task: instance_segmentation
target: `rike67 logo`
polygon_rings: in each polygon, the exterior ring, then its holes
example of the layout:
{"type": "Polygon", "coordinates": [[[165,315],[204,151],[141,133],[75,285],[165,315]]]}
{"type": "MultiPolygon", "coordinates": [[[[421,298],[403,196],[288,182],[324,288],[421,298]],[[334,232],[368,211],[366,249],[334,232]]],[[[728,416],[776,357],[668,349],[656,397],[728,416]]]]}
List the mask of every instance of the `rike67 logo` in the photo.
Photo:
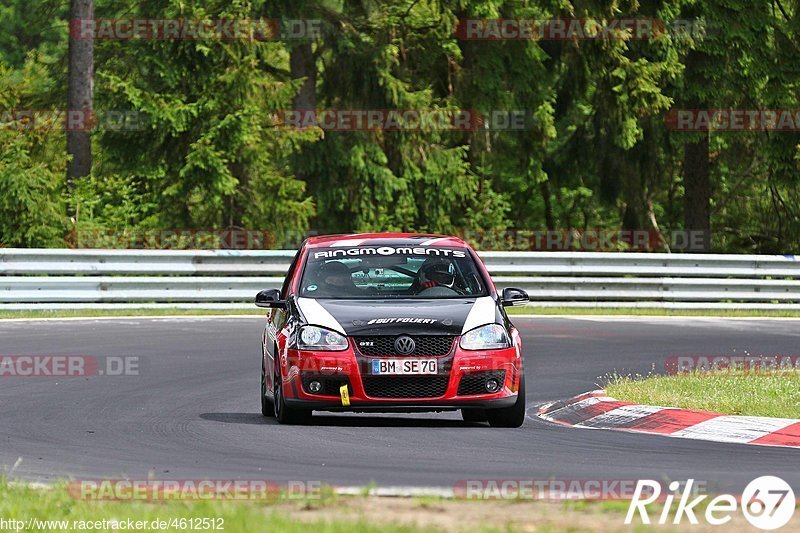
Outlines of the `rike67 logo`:
{"type": "MultiPolygon", "coordinates": [[[[782,527],[788,523],[794,514],[796,503],[795,495],[790,485],[781,478],[774,476],[762,476],[751,481],[744,490],[739,501],[735,496],[728,494],[719,495],[707,502],[704,513],[705,522],[712,525],[723,525],[729,523],[741,504],[741,511],[746,519],[752,526],[764,530],[774,530],[782,527]]],[[[653,480],[638,480],[625,520],[625,524],[631,524],[637,510],[643,524],[652,524],[647,506],[660,500],[664,502],[659,516],[655,521],[659,524],[681,524],[684,518],[691,524],[698,525],[699,506],[709,495],[700,495],[690,500],[697,492],[693,492],[694,480],[689,478],[683,487],[677,480],[669,484],[669,492],[663,497],[660,483],[653,480]],[[673,504],[677,505],[673,512],[673,504]]]]}

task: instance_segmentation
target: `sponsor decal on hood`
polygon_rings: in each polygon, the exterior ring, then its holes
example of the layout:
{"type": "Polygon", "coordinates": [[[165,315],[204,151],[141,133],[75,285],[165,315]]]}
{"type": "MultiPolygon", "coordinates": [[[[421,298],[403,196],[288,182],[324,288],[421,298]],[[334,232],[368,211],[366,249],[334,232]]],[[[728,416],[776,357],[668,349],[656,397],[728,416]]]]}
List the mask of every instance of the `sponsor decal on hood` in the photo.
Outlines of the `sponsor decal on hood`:
{"type": "Polygon", "coordinates": [[[437,322],[437,319],[423,318],[417,318],[408,317],[404,318],[380,318],[372,319],[366,322],[367,325],[378,324],[392,324],[396,323],[413,324],[433,324],[437,322]]]}

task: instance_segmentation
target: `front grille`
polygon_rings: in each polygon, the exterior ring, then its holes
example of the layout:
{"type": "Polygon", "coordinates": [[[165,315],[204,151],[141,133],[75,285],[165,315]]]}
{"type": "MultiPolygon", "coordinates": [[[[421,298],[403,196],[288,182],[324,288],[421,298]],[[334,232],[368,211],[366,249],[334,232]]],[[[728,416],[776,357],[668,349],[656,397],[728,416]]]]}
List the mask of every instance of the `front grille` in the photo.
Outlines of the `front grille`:
{"type": "MultiPolygon", "coordinates": [[[[433,357],[440,357],[448,354],[452,347],[454,336],[448,335],[422,335],[418,336],[410,335],[415,343],[415,347],[414,351],[408,354],[402,354],[402,356],[433,357]]],[[[395,341],[400,335],[393,336],[362,336],[354,337],[356,345],[361,353],[366,356],[392,356],[401,355],[396,352],[394,345],[395,341]]]]}
{"type": "Polygon", "coordinates": [[[340,397],[340,387],[346,384],[348,387],[348,393],[352,395],[353,391],[348,378],[346,377],[335,377],[315,375],[303,375],[302,382],[303,390],[308,394],[324,395],[340,397]],[[316,380],[321,382],[322,388],[320,392],[312,393],[309,389],[309,383],[316,380]]]}
{"type": "Polygon", "coordinates": [[[462,376],[457,392],[458,396],[485,394],[493,394],[486,391],[485,386],[486,379],[492,378],[497,379],[502,388],[505,378],[505,370],[468,373],[462,376]]]}
{"type": "Polygon", "coordinates": [[[369,396],[375,398],[436,398],[444,395],[448,385],[449,377],[445,376],[388,376],[384,377],[362,377],[365,393],[369,396]]]}

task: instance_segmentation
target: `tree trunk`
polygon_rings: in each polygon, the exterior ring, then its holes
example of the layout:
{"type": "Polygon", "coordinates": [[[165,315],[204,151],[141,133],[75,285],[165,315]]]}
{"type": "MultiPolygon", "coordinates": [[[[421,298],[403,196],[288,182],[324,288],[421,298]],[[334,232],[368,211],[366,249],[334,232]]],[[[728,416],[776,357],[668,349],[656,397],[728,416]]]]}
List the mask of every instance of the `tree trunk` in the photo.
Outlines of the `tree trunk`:
{"type": "MultiPolygon", "coordinates": [[[[311,40],[299,43],[290,50],[290,74],[292,79],[305,78],[298,94],[293,98],[293,110],[316,110],[317,103],[316,86],[316,65],[311,40]]],[[[317,205],[319,202],[318,198],[319,186],[318,179],[308,173],[308,166],[304,163],[303,148],[292,159],[292,166],[295,170],[294,174],[296,178],[306,183],[306,193],[311,195],[317,205]]],[[[320,221],[316,213],[310,220],[312,225],[318,225],[320,221]]]]}
{"type": "MultiPolygon", "coordinates": [[[[67,152],[71,159],[69,163],[67,177],[67,193],[71,194],[76,178],[90,175],[92,164],[92,154],[90,130],[92,126],[93,92],[93,57],[94,43],[92,37],[84,38],[74,33],[69,40],[68,113],[77,113],[80,118],[78,123],[72,123],[68,116],[66,134],[67,152]]],[[[94,18],[94,0],[71,0],[70,11],[70,18],[77,27],[77,21],[94,18]]]]}
{"type": "Polygon", "coordinates": [[[540,193],[543,199],[545,212],[544,213],[546,230],[550,231],[555,231],[555,222],[550,194],[549,179],[540,182],[539,187],[540,193]]]}
{"type": "Polygon", "coordinates": [[[684,146],[683,174],[684,188],[684,229],[688,232],[700,232],[701,239],[690,238],[690,251],[710,252],[710,208],[711,186],[709,172],[709,144],[708,133],[704,132],[699,140],[686,142],[684,146]]]}
{"type": "MultiPolygon", "coordinates": [[[[699,132],[684,143],[683,172],[684,198],[684,229],[688,235],[688,251],[701,252],[709,252],[711,243],[710,232],[710,204],[711,192],[709,154],[709,131],[699,132]],[[692,235],[699,235],[699,240],[692,235]]],[[[687,54],[685,76],[688,86],[694,89],[685,101],[687,109],[706,109],[708,104],[697,94],[702,94],[701,88],[705,87],[710,83],[704,74],[709,62],[708,55],[694,49],[687,54]]]]}
{"type": "Polygon", "coordinates": [[[313,110],[316,108],[316,71],[315,60],[312,47],[312,41],[300,43],[291,49],[290,56],[290,70],[292,79],[305,78],[299,92],[295,97],[293,101],[294,109],[313,110]]]}

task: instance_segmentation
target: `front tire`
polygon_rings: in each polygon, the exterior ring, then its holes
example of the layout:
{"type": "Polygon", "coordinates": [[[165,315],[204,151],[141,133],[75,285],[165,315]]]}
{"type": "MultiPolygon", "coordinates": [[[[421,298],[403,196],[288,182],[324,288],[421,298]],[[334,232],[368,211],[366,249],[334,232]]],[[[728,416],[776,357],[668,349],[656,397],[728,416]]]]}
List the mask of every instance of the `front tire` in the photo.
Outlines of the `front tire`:
{"type": "Polygon", "coordinates": [[[283,382],[280,372],[280,365],[276,364],[274,387],[274,415],[279,423],[288,425],[305,423],[310,421],[311,415],[311,410],[292,408],[286,405],[283,388],[283,382]]]}
{"type": "Polygon", "coordinates": [[[524,422],[526,413],[525,380],[523,375],[520,381],[520,386],[517,395],[517,401],[510,407],[495,409],[490,409],[486,411],[489,424],[493,427],[512,428],[520,427],[524,422]]]}

